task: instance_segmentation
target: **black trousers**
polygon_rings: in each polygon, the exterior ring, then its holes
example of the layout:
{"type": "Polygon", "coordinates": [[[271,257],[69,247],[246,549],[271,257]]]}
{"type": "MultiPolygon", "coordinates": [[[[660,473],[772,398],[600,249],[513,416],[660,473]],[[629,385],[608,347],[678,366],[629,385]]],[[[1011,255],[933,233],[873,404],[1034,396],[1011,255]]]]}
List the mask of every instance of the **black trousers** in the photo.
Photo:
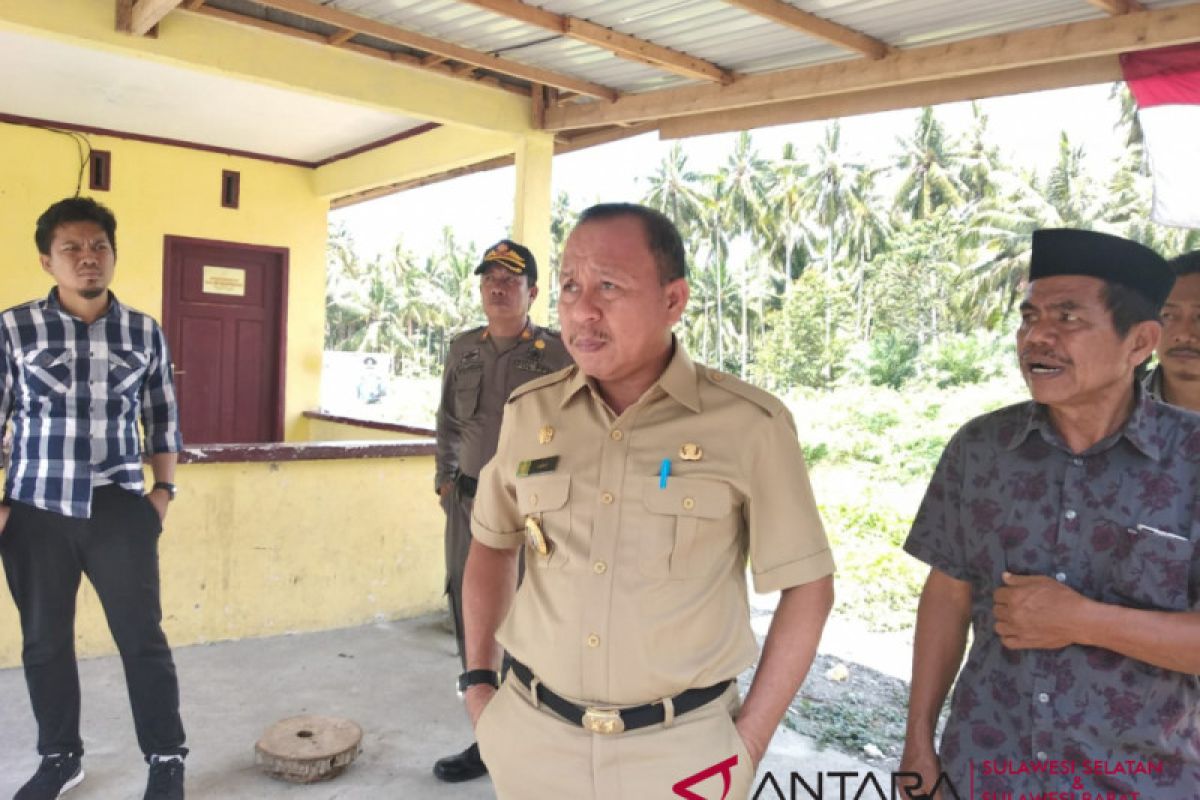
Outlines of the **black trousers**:
{"type": "Polygon", "coordinates": [[[38,753],[84,752],[80,732],[80,689],[74,646],[76,600],[81,574],[86,574],[95,589],[122,659],[138,741],[144,755],[186,754],[185,736],[179,713],[178,682],[170,648],[161,627],[157,544],[162,524],[149,500],[110,484],[94,490],[91,519],[72,518],[15,501],[0,540],[0,552],[10,590],[18,609],[23,633],[23,664],[33,711],[38,727],[38,753]]]}

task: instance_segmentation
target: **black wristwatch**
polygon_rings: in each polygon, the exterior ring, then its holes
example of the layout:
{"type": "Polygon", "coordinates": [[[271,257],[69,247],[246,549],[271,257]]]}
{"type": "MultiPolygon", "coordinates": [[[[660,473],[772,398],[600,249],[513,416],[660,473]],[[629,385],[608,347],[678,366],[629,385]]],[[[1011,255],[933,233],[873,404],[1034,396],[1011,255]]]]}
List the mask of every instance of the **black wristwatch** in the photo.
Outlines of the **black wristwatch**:
{"type": "Polygon", "coordinates": [[[176,486],[174,483],[158,481],[153,484],[151,491],[161,489],[167,492],[169,500],[173,501],[176,496],[176,486]]]}
{"type": "Polygon", "coordinates": [[[480,684],[488,684],[498,689],[500,685],[500,677],[498,672],[494,670],[482,669],[464,671],[460,674],[457,680],[457,690],[460,697],[472,686],[480,684]]]}

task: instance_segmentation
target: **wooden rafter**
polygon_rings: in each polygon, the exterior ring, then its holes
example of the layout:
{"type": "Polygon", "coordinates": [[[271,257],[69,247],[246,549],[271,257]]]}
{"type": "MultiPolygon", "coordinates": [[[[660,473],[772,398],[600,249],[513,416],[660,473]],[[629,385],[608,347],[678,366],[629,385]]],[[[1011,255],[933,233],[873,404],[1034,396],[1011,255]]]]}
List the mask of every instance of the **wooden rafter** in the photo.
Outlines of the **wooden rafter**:
{"type": "Polygon", "coordinates": [[[343,44],[351,39],[357,34],[354,30],[342,29],[328,36],[327,41],[330,45],[337,46],[343,44]]]}
{"type": "Polygon", "coordinates": [[[1061,64],[1051,64],[943,80],[928,81],[903,87],[868,90],[692,116],[678,117],[660,122],[660,138],[671,139],[747,130],[762,127],[835,118],[1027,92],[1096,84],[1122,80],[1122,73],[1118,56],[1110,55],[1061,64]]]}
{"type": "Polygon", "coordinates": [[[694,86],[625,95],[612,104],[585,103],[546,109],[546,130],[557,131],[669,118],[773,103],[905,85],[1046,64],[1064,63],[1090,57],[1200,42],[1200,2],[1133,14],[1013,32],[896,52],[879,61],[857,60],[746,76],[728,87],[694,86]]]}
{"type": "MultiPolygon", "coordinates": [[[[337,47],[364,55],[413,68],[429,71],[446,76],[465,80],[525,96],[529,94],[519,87],[499,80],[492,76],[479,77],[458,75],[439,58],[426,64],[421,57],[400,53],[396,53],[346,41],[337,47]]],[[[328,37],[324,35],[209,6],[196,8],[196,13],[218,19],[320,44],[329,45],[328,37]]]]}
{"type": "Polygon", "coordinates": [[[205,4],[206,0],[185,0],[185,8],[189,10],[196,10],[205,4]]]}
{"type": "Polygon", "coordinates": [[[1144,11],[1145,7],[1137,0],[1088,0],[1091,4],[1112,15],[1121,15],[1144,11]]]}
{"type": "Polygon", "coordinates": [[[797,8],[782,0],[724,0],[729,4],[764,17],[778,23],[798,30],[808,35],[822,39],[835,45],[855,51],[871,59],[882,59],[892,50],[887,43],[845,26],[838,24],[797,8]]]}
{"type": "Polygon", "coordinates": [[[459,0],[461,2],[483,8],[503,16],[536,26],[609,51],[626,58],[648,64],[683,76],[725,84],[731,83],[736,77],[732,72],[708,61],[694,57],[682,52],[647,41],[580,18],[558,14],[515,0],[459,0]]]}
{"type": "Polygon", "coordinates": [[[611,101],[618,97],[618,93],[611,88],[541,68],[523,64],[440,40],[372,19],[342,11],[334,7],[318,5],[307,0],[253,0],[256,4],[373,37],[466,64],[529,81],[571,90],[592,97],[611,101]]]}
{"type": "Polygon", "coordinates": [[[180,6],[182,0],[117,0],[117,30],[139,36],[144,36],[171,11],[180,6]]]}

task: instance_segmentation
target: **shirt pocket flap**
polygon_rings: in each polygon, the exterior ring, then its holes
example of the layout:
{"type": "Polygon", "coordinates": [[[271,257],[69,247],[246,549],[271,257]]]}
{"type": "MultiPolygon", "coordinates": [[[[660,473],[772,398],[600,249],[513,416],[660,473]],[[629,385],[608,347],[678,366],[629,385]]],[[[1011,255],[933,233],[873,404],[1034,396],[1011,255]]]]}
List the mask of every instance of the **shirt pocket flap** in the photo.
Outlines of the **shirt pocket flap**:
{"type": "Polygon", "coordinates": [[[643,486],[643,501],[646,509],[654,513],[708,519],[720,519],[729,514],[732,507],[732,493],[729,486],[721,481],[692,478],[669,477],[665,487],[661,487],[661,478],[655,477],[646,479],[643,486]]]}
{"type": "Polygon", "coordinates": [[[129,371],[143,369],[149,364],[149,354],[134,350],[109,350],[110,367],[115,371],[129,371]]]}
{"type": "Polygon", "coordinates": [[[1196,545],[1185,537],[1145,525],[1121,529],[1116,549],[1120,557],[1115,564],[1111,582],[1111,588],[1120,604],[1133,607],[1179,611],[1188,610],[1192,600],[1189,596],[1189,574],[1196,545]]]}
{"type": "Polygon", "coordinates": [[[516,481],[517,504],[521,514],[528,514],[555,511],[565,506],[570,494],[570,475],[548,475],[521,478],[516,481]]]}

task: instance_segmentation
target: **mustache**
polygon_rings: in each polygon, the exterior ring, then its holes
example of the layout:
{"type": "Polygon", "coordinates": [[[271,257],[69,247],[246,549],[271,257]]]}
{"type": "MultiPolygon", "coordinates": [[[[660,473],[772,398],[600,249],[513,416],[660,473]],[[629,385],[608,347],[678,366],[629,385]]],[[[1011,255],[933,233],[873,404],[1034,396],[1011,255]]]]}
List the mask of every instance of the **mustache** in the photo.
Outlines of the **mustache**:
{"type": "Polygon", "coordinates": [[[575,344],[577,340],[583,338],[592,339],[603,342],[609,341],[610,337],[607,333],[594,329],[589,328],[573,331],[568,335],[568,344],[575,344]]]}
{"type": "Polygon", "coordinates": [[[1019,352],[1019,358],[1022,363],[1044,359],[1063,365],[1069,365],[1073,363],[1067,356],[1058,354],[1051,351],[1039,350],[1032,348],[1025,348],[1019,352]]]}

